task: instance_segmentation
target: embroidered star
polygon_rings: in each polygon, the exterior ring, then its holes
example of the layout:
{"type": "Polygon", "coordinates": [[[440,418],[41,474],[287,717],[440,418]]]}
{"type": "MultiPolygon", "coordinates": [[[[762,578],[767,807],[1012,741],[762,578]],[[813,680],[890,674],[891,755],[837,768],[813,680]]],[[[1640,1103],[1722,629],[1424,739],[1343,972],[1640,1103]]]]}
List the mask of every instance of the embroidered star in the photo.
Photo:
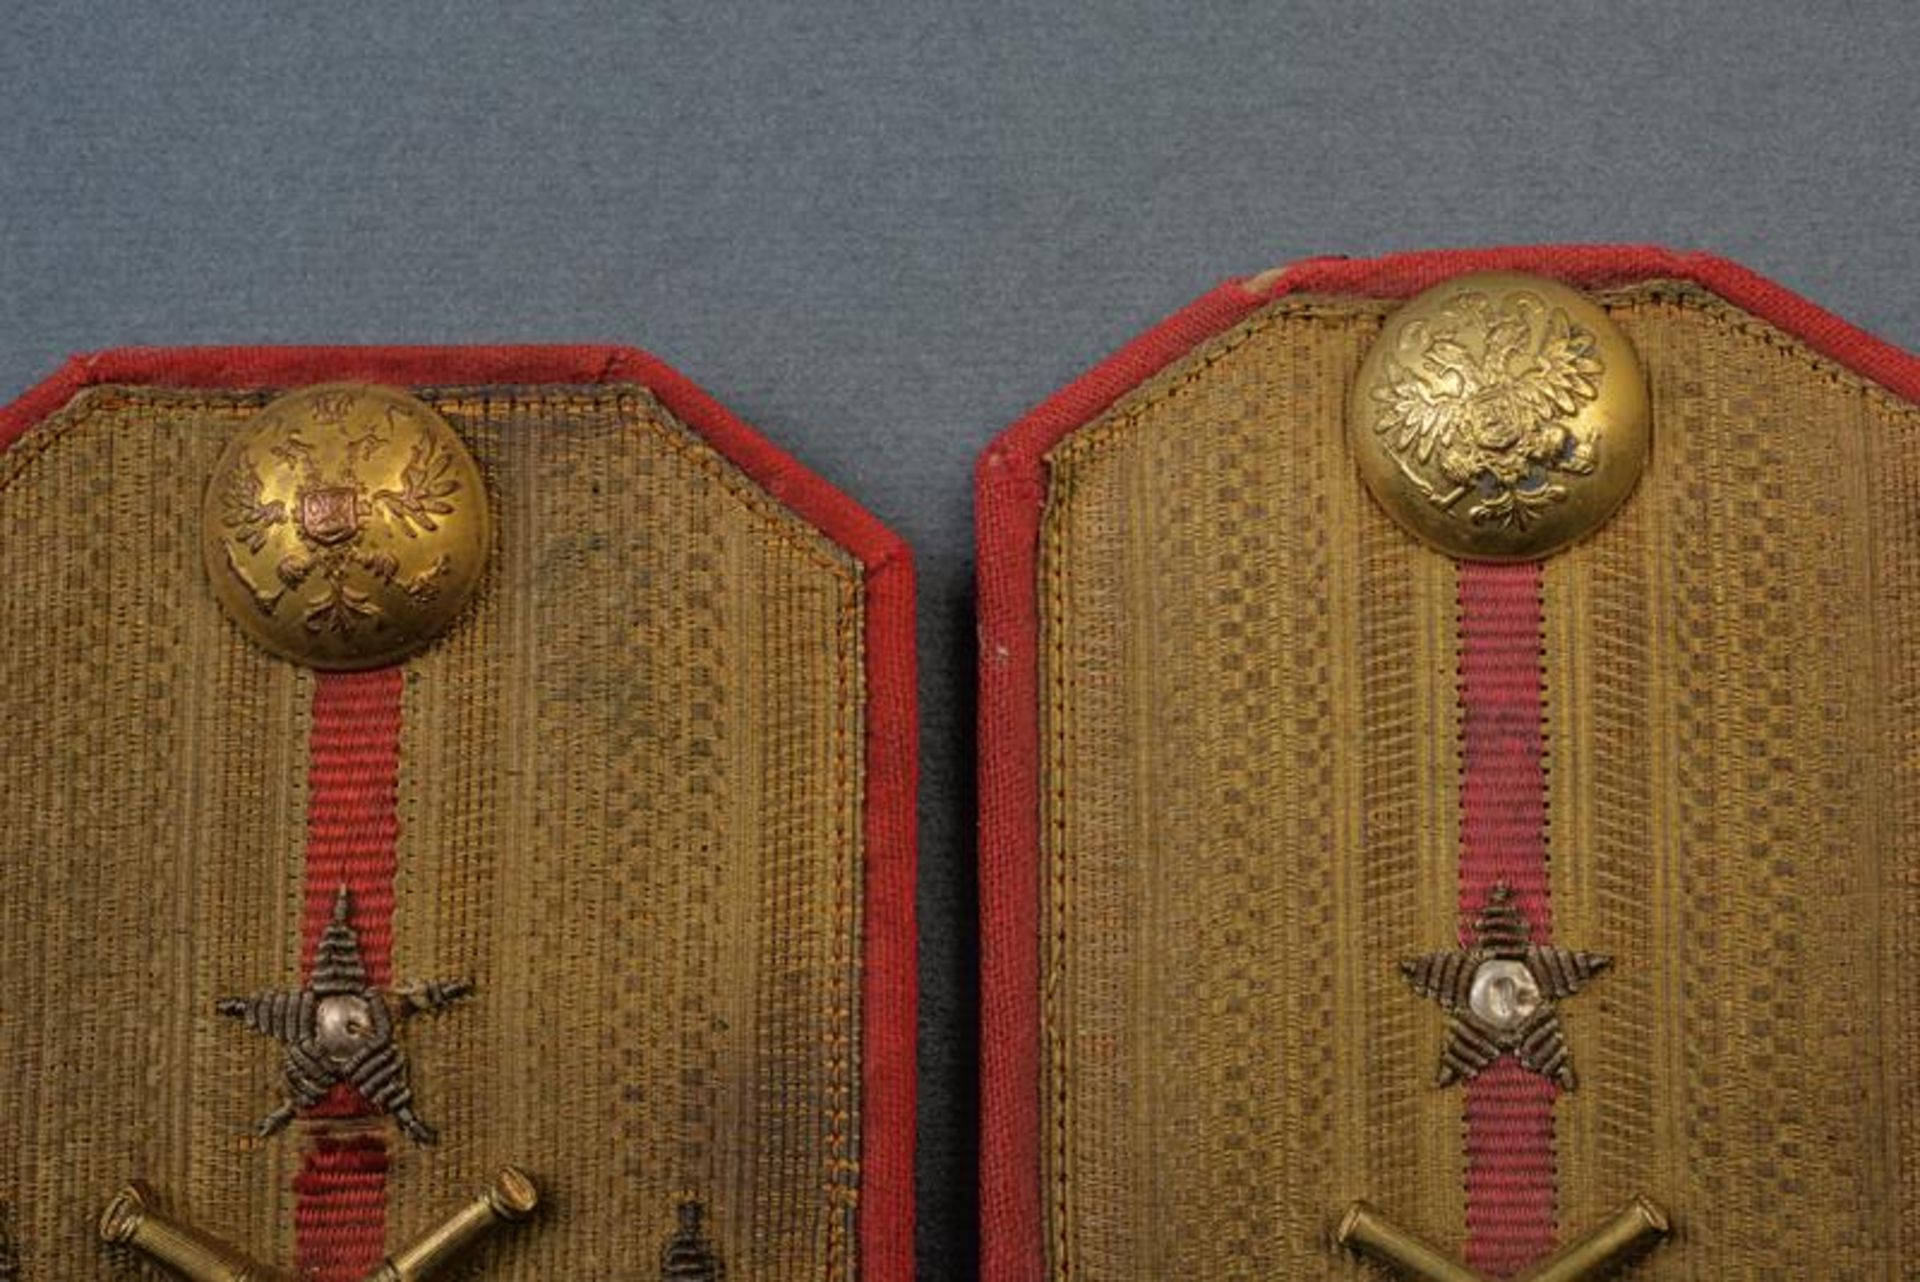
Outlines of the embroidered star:
{"type": "Polygon", "coordinates": [[[1579,991],[1611,964],[1610,956],[1531,943],[1531,924],[1513,903],[1510,886],[1496,884],[1474,924],[1474,947],[1402,960],[1401,971],[1414,991],[1438,1003],[1448,1015],[1448,1035],[1435,1085],[1443,1087],[1474,1078],[1503,1054],[1511,1054],[1525,1068],[1572,1091],[1577,1083],[1559,1016],[1557,1003],[1579,991]]]}
{"type": "Polygon", "coordinates": [[[418,1144],[433,1143],[436,1132],[414,1113],[406,1059],[394,1036],[396,1008],[401,1021],[424,1012],[439,1013],[473,989],[469,981],[444,981],[404,986],[389,995],[370,985],[356,932],[350,924],[351,894],[342,886],[335,901],[332,918],[320,939],[306,987],[220,1000],[217,1011],[283,1043],[288,1099],[258,1123],[258,1134],[268,1136],[286,1126],[298,1111],[318,1105],[339,1082],[349,1085],[372,1106],[392,1116],[403,1131],[418,1144]]]}

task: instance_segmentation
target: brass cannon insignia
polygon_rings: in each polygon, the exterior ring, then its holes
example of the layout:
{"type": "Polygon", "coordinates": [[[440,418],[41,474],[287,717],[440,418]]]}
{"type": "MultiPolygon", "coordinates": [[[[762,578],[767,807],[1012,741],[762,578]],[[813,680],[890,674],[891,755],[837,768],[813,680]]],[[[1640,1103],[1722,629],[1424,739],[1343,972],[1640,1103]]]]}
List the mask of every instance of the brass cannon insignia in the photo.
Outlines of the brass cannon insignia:
{"type": "MultiPolygon", "coordinates": [[[[109,1245],[128,1248],[167,1267],[193,1282],[293,1282],[298,1275],[256,1262],[240,1250],[159,1208],[154,1190],[137,1181],[121,1189],[104,1208],[96,1225],[99,1238],[109,1245]]],[[[484,1192],[435,1224],[408,1246],[383,1258],[360,1282],[422,1282],[441,1273],[493,1235],[532,1216],[541,1203],[538,1186],[528,1174],[512,1166],[497,1169],[484,1192]]]]}
{"type": "Polygon", "coordinates": [[[1737,266],[1697,254],[1592,246],[1313,260],[1221,286],[1037,408],[980,461],[983,1280],[1373,1277],[1438,1282],[1920,1278],[1920,990],[1911,981],[1920,928],[1920,358],[1891,349],[1737,266]]]}
{"type": "Polygon", "coordinates": [[[38,1282],[173,1273],[210,1282],[408,1282],[434,1273],[503,1282],[587,1277],[906,1282],[913,1270],[914,791],[911,555],[898,538],[652,356],[623,347],[202,349],[92,353],[0,417],[0,683],[16,693],[0,723],[0,754],[17,765],[0,807],[0,1279],[38,1282]]]}

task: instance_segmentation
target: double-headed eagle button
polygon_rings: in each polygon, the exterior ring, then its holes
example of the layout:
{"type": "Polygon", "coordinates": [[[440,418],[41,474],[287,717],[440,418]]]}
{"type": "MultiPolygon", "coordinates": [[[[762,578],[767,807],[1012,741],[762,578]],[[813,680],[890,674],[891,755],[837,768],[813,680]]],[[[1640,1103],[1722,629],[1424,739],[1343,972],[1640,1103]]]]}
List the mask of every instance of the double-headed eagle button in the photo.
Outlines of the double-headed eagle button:
{"type": "Polygon", "coordinates": [[[1387,512],[1410,532],[1449,556],[1472,560],[1533,560],[1556,552],[1600,528],[1627,499],[1650,453],[1650,397],[1638,357],[1627,337],[1600,306],[1581,293],[1555,281],[1510,272],[1464,275],[1419,295],[1391,314],[1362,364],[1349,403],[1349,435],[1363,479],[1387,512]]]}
{"type": "Polygon", "coordinates": [[[203,548],[216,597],[249,636],[276,655],[319,669],[365,669],[396,663],[426,647],[461,613],[480,581],[492,537],[488,499],[478,465],[447,421],[417,399],[388,388],[327,384],[294,392],[265,406],[228,445],[210,481],[203,517],[203,548]]]}

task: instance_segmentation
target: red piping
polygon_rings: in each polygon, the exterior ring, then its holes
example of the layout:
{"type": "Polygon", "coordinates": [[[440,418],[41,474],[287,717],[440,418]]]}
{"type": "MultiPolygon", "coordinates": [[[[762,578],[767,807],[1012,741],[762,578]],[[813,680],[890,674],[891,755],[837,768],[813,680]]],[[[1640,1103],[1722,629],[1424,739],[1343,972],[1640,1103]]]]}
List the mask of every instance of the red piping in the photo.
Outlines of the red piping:
{"type": "Polygon", "coordinates": [[[1808,346],[1908,400],[1920,401],[1920,360],[1727,259],[1648,246],[1576,245],[1420,252],[1366,259],[1314,258],[1262,276],[1224,282],[1073,381],[1006,430],[980,458],[976,478],[979,639],[980,839],[982,992],[981,1272],[984,1282],[1039,1282],[1045,1275],[1040,1154],[1040,1032],[1038,990],[1039,798],[1037,551],[1047,480],[1044,459],[1050,449],[1156,373],[1279,297],[1309,293],[1402,299],[1454,275],[1477,270],[1528,271],[1590,289],[1661,278],[1690,281],[1798,338],[1808,346]]]}
{"type": "Polygon", "coordinates": [[[863,1277],[878,1282],[907,1282],[912,1277],[914,1232],[913,1151],[916,1107],[917,955],[915,912],[918,762],[914,568],[906,543],[844,495],[774,446],[679,372],[640,349],[608,345],[441,347],[211,347],[114,349],[76,357],[0,412],[0,450],[90,386],[113,384],[210,388],[273,389],[327,381],[366,381],[401,386],[454,386],[639,384],[773,497],[857,560],[865,576],[866,765],[861,1170],[857,1215],[863,1277]]]}

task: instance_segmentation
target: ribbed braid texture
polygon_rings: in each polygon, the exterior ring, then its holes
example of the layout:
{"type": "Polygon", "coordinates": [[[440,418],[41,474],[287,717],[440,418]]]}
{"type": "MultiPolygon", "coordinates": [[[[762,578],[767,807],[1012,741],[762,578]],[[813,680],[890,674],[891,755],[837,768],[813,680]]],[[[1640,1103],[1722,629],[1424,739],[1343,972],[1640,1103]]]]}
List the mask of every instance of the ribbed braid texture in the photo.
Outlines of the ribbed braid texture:
{"type": "MultiPolygon", "coordinates": [[[[1563,1235],[1580,1235],[1638,1190],[1670,1207],[1681,1230],[1633,1270],[1636,1278],[1908,1279],[1920,1245],[1920,997],[1904,977],[1920,966],[1920,415],[1911,403],[1696,286],[1656,280],[1599,295],[1641,352],[1654,398],[1657,445],[1636,493],[1604,529],[1543,565],[1538,606],[1478,620],[1494,649],[1539,649],[1533,710],[1518,665],[1503,698],[1545,735],[1547,812],[1482,813],[1462,843],[1458,570],[1384,524],[1337,447],[1368,320],[1392,302],[1287,298],[1156,369],[1131,349],[1086,384],[1118,405],[1051,402],[982,466],[986,802],[982,869],[988,897],[986,1275],[998,1282],[1066,1276],[1376,1278],[1290,1217],[1363,1195],[1456,1257],[1466,1255],[1463,1161],[1480,1165],[1479,1235],[1546,1242],[1548,1171],[1563,1235]],[[1358,833],[1337,822],[1330,837],[1335,949],[1316,990],[1296,987],[1319,941],[1262,937],[1257,913],[1213,856],[1241,835],[1256,794],[1217,786],[1223,749],[1205,741],[1271,711],[1223,706],[1229,696],[1290,706],[1308,661],[1283,652],[1256,689],[1202,646],[1285,625],[1243,598],[1246,561],[1278,547],[1282,592],[1296,568],[1325,565],[1325,578],[1280,608],[1329,610],[1336,816],[1360,798],[1358,833]],[[1553,1102],[1549,1145],[1538,1081],[1501,1067],[1467,1101],[1468,1112],[1539,1122],[1495,1143],[1462,1144],[1462,1092],[1429,1087],[1444,1021],[1397,982],[1392,960],[1439,945],[1469,922],[1500,875],[1558,941],[1613,955],[1614,967],[1564,1012],[1581,1085],[1553,1102]],[[1264,451],[1320,453],[1329,525],[1359,523],[1359,574],[1337,533],[1324,560],[1298,554],[1301,522],[1321,516],[1264,451]],[[1213,1121],[1236,1113],[1274,1149],[1266,1199],[1222,1187],[1248,1165],[1213,1121]],[[1259,1025],[1247,1004],[1277,1006],[1291,1023],[1243,1082],[1218,1071],[1247,1059],[1209,1044],[1259,1025]],[[1311,1058],[1289,1034],[1302,1027],[1335,1050],[1329,1127],[1310,1125],[1311,1058]],[[1271,946],[1251,984],[1223,1002],[1204,977],[1271,946]],[[1029,519],[1043,538],[1031,604],[1017,578],[1029,519]],[[1266,1233],[1215,1229],[1214,1207],[1252,1208],[1266,1233]],[[1049,821],[1027,866],[1024,818],[1043,796],[1049,821]],[[1549,834],[1551,901],[1526,856],[1549,834]],[[1030,620],[1041,693],[1021,704],[1030,620]],[[1468,845],[1494,856],[1464,883],[1458,861],[1468,845]],[[1035,1092],[1021,1032],[1030,1029],[1045,1085],[1035,1092]],[[1231,489],[1242,494],[1232,531],[1213,513],[1231,489]],[[1023,776],[1025,730],[1037,716],[1039,755],[1023,776]],[[1376,991],[1371,963],[1398,987],[1376,991]]],[[[1273,849],[1294,893],[1315,837],[1301,830],[1273,849]]],[[[1836,326],[1799,303],[1784,322],[1817,338],[1836,326]]],[[[1279,734],[1265,751],[1291,765],[1294,739],[1279,734]]]]}
{"type": "Polygon", "coordinates": [[[320,673],[315,680],[308,774],[309,790],[302,966],[310,970],[319,940],[332,915],[338,890],[345,886],[352,894],[352,919],[371,984],[381,987],[391,982],[393,889],[398,833],[397,797],[403,672],[395,667],[366,673],[320,673]]]}
{"type": "Polygon", "coordinates": [[[1049,1270],[1054,1278],[1326,1277],[1328,1211],[1363,1188],[1430,1236],[1458,1240],[1462,1196],[1458,1095],[1431,1090],[1434,1033],[1393,966],[1414,940],[1446,941],[1455,924],[1456,794],[1429,781],[1454,778],[1454,575],[1360,498],[1341,434],[1342,389],[1376,327],[1367,311],[1271,316],[1229,334],[1055,451],[1041,554],[1045,787],[1042,1106],[1049,1270]]]}
{"type": "Polygon", "coordinates": [[[898,1278],[912,1242],[899,1183],[869,1180],[879,1157],[899,1172],[903,1087],[875,1037],[911,1037],[911,989],[894,969],[871,1027],[865,997],[874,949],[899,949],[898,920],[868,914],[867,838],[901,817],[866,807],[870,783],[900,774],[906,717],[868,685],[870,603],[899,570],[870,571],[635,387],[428,392],[476,449],[494,492],[500,537],[482,601],[406,672],[332,678],[294,668],[249,644],[205,590],[199,506],[219,451],[262,394],[94,388],[0,455],[0,517],[12,555],[0,563],[0,678],[16,696],[0,719],[0,747],[18,768],[0,803],[14,857],[0,858],[0,1011],[12,1036],[0,1040],[0,1185],[26,1278],[81,1282],[139,1271],[103,1250],[90,1219],[102,1193],[139,1174],[179,1213],[269,1265],[358,1278],[383,1247],[415,1240],[509,1160],[561,1185],[534,1227],[490,1241],[461,1274],[510,1282],[583,1276],[658,1277],[661,1248],[689,1191],[729,1276],[759,1279],[898,1278]],[[265,1142],[245,1132],[285,1091],[278,1048],[213,1012],[216,997],[295,985],[343,880],[376,979],[473,978],[475,994],[442,1019],[412,1019],[401,1033],[422,1112],[442,1136],[430,1152],[394,1138],[386,1118],[310,1116],[265,1142]],[[891,1102],[885,1133],[868,1128],[875,1097],[891,1102]],[[868,734],[897,750],[868,770],[868,734]]]}
{"type": "Polygon", "coordinates": [[[1545,824],[1546,788],[1542,722],[1542,625],[1539,565],[1531,563],[1509,564],[1463,563],[1459,568],[1460,647],[1459,679],[1462,749],[1461,797],[1460,939],[1463,946],[1474,943],[1473,926],[1497,883],[1511,887],[1514,907],[1531,923],[1535,942],[1551,943],[1551,908],[1548,889],[1545,824]]]}
{"type": "Polygon", "coordinates": [[[408,1242],[479,1187],[504,1156],[565,1182],[536,1228],[488,1244],[474,1260],[475,1275],[506,1282],[579,1276],[658,1277],[660,1250],[689,1197],[730,1278],[843,1280],[865,1273],[854,1232],[863,1148],[860,1041],[863,583],[857,566],[718,461],[643,392],[578,390],[546,394],[486,390],[437,398],[493,481],[499,537],[479,609],[409,666],[401,753],[405,766],[394,970],[400,976],[470,974],[477,992],[455,1015],[410,1024],[408,1048],[422,1105],[442,1135],[428,1162],[397,1153],[389,1237],[408,1242]]]}
{"type": "MultiPolygon", "coordinates": [[[[303,922],[303,971],[309,971],[342,886],[352,896],[351,924],[357,933],[370,983],[381,987],[391,982],[394,888],[399,827],[397,808],[403,672],[397,667],[361,673],[319,673],[314,681],[308,767],[308,831],[303,922]]],[[[387,1133],[383,1128],[356,1135],[317,1134],[308,1141],[294,1185],[296,1247],[301,1272],[321,1282],[357,1282],[385,1255],[387,1133]]],[[[345,1119],[368,1115],[371,1107],[349,1088],[340,1085],[313,1113],[321,1119],[345,1119]]]]}
{"type": "Polygon", "coordinates": [[[318,1135],[310,1140],[293,1184],[296,1197],[295,1223],[301,1276],[325,1282],[352,1282],[365,1277],[383,1256],[389,1158],[386,1138],[381,1133],[318,1135]]]}
{"type": "MultiPolygon", "coordinates": [[[[1463,562],[1459,568],[1460,645],[1459,695],[1462,733],[1460,899],[1461,943],[1474,943],[1474,927],[1496,885],[1508,885],[1538,944],[1552,942],[1545,825],[1547,784],[1543,748],[1541,569],[1537,563],[1501,565],[1463,562]]],[[[1508,1277],[1554,1247],[1556,1180],[1553,1133],[1554,1084],[1504,1057],[1464,1087],[1468,1264],[1497,1277],[1508,1277]]]]}

